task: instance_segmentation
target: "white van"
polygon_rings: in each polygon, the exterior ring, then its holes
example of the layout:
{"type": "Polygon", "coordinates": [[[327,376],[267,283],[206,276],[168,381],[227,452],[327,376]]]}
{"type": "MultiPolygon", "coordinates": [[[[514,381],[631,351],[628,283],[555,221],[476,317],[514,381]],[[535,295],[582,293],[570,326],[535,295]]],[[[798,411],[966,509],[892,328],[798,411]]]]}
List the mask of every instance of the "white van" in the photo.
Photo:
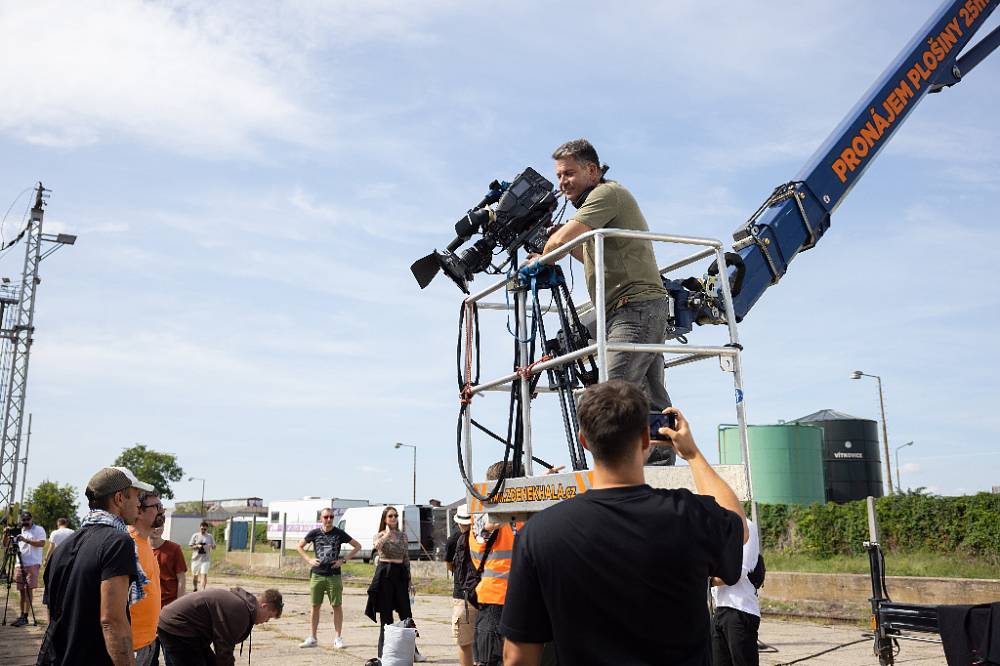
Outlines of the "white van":
{"type": "MultiPolygon", "coordinates": [[[[355,507],[346,509],[341,520],[337,523],[338,527],[346,532],[361,544],[361,556],[367,564],[373,557],[373,540],[379,529],[381,517],[386,505],[381,506],[355,507]]],[[[430,518],[431,508],[417,505],[388,505],[395,508],[401,517],[400,528],[407,537],[410,559],[425,559],[425,553],[434,550],[427,543],[430,538],[430,518]]]]}
{"type": "Polygon", "coordinates": [[[365,507],[369,504],[367,500],[359,500],[311,496],[307,496],[299,500],[278,500],[270,502],[268,509],[267,538],[273,548],[279,548],[282,536],[283,524],[286,528],[286,548],[295,546],[309,531],[320,526],[320,514],[323,509],[329,508],[333,509],[335,522],[341,519],[345,510],[350,507],[365,507]]]}

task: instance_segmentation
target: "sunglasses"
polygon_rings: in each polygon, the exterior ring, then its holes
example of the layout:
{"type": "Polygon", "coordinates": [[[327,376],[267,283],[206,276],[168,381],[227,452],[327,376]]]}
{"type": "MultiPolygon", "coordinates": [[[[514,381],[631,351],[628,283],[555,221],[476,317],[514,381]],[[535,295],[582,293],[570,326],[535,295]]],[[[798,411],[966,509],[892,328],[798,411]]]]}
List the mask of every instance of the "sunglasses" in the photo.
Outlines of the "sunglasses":
{"type": "Polygon", "coordinates": [[[140,505],[140,508],[143,510],[151,508],[155,508],[158,512],[163,510],[163,507],[161,503],[145,505],[140,505]]]}
{"type": "Polygon", "coordinates": [[[396,518],[399,516],[396,514],[387,514],[386,516],[387,520],[389,518],[396,518]]]}
{"type": "Polygon", "coordinates": [[[332,520],[334,516],[330,515],[324,515],[320,517],[323,520],[332,520]]]}

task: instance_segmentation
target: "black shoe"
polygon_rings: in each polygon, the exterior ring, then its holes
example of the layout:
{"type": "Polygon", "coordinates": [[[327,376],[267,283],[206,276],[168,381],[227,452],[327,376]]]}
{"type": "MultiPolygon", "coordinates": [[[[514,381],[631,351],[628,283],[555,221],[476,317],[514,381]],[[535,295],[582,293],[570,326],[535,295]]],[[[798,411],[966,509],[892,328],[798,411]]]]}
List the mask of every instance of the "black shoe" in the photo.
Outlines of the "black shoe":
{"type": "Polygon", "coordinates": [[[13,627],[19,627],[28,625],[28,620],[26,616],[21,616],[15,621],[10,625],[13,627]]]}

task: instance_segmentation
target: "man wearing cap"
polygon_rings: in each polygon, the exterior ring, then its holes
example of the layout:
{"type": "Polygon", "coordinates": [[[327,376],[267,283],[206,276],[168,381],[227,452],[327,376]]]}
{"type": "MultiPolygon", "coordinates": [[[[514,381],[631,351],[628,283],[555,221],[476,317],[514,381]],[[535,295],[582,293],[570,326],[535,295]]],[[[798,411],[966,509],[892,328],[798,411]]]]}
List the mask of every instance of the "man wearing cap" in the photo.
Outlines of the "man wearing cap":
{"type": "MultiPolygon", "coordinates": [[[[33,613],[33,590],[38,586],[38,576],[42,560],[43,547],[46,539],[46,532],[41,526],[33,524],[31,513],[25,511],[20,514],[21,532],[19,536],[15,537],[20,554],[15,564],[15,580],[20,599],[20,616],[10,626],[17,627],[28,625],[29,611],[33,613]]],[[[9,535],[5,530],[3,538],[3,544],[6,549],[10,539],[9,535]]]]}
{"type": "Polygon", "coordinates": [[[50,623],[43,641],[39,662],[64,666],[84,663],[95,666],[134,666],[133,641],[128,608],[142,600],[149,583],[148,575],[139,564],[135,543],[129,535],[126,526],[135,522],[140,510],[139,491],[152,492],[155,488],[138,480],[132,472],[122,467],[104,467],[89,480],[85,493],[91,510],[77,531],[65,540],[53,554],[44,574],[48,597],[50,623]]]}
{"type": "Polygon", "coordinates": [[[472,646],[475,634],[475,627],[478,611],[477,607],[469,602],[469,596],[473,594],[477,582],[470,552],[468,534],[472,523],[467,504],[463,504],[457,508],[454,520],[458,527],[447,540],[445,559],[448,569],[454,576],[453,595],[452,634],[459,649],[460,665],[465,666],[473,666],[472,646]]]}

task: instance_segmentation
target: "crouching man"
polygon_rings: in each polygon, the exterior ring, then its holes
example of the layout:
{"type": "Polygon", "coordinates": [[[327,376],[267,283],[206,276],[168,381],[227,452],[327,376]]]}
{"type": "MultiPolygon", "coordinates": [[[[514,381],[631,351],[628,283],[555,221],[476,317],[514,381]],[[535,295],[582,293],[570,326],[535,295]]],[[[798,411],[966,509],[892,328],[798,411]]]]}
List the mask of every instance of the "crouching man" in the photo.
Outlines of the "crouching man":
{"type": "Polygon", "coordinates": [[[230,666],[234,664],[234,647],[246,640],[254,626],[281,616],[283,607],[282,595],[277,589],[267,589],[259,598],[237,586],[229,590],[213,589],[181,597],[162,610],[158,625],[158,638],[167,663],[176,666],[230,666]]]}

